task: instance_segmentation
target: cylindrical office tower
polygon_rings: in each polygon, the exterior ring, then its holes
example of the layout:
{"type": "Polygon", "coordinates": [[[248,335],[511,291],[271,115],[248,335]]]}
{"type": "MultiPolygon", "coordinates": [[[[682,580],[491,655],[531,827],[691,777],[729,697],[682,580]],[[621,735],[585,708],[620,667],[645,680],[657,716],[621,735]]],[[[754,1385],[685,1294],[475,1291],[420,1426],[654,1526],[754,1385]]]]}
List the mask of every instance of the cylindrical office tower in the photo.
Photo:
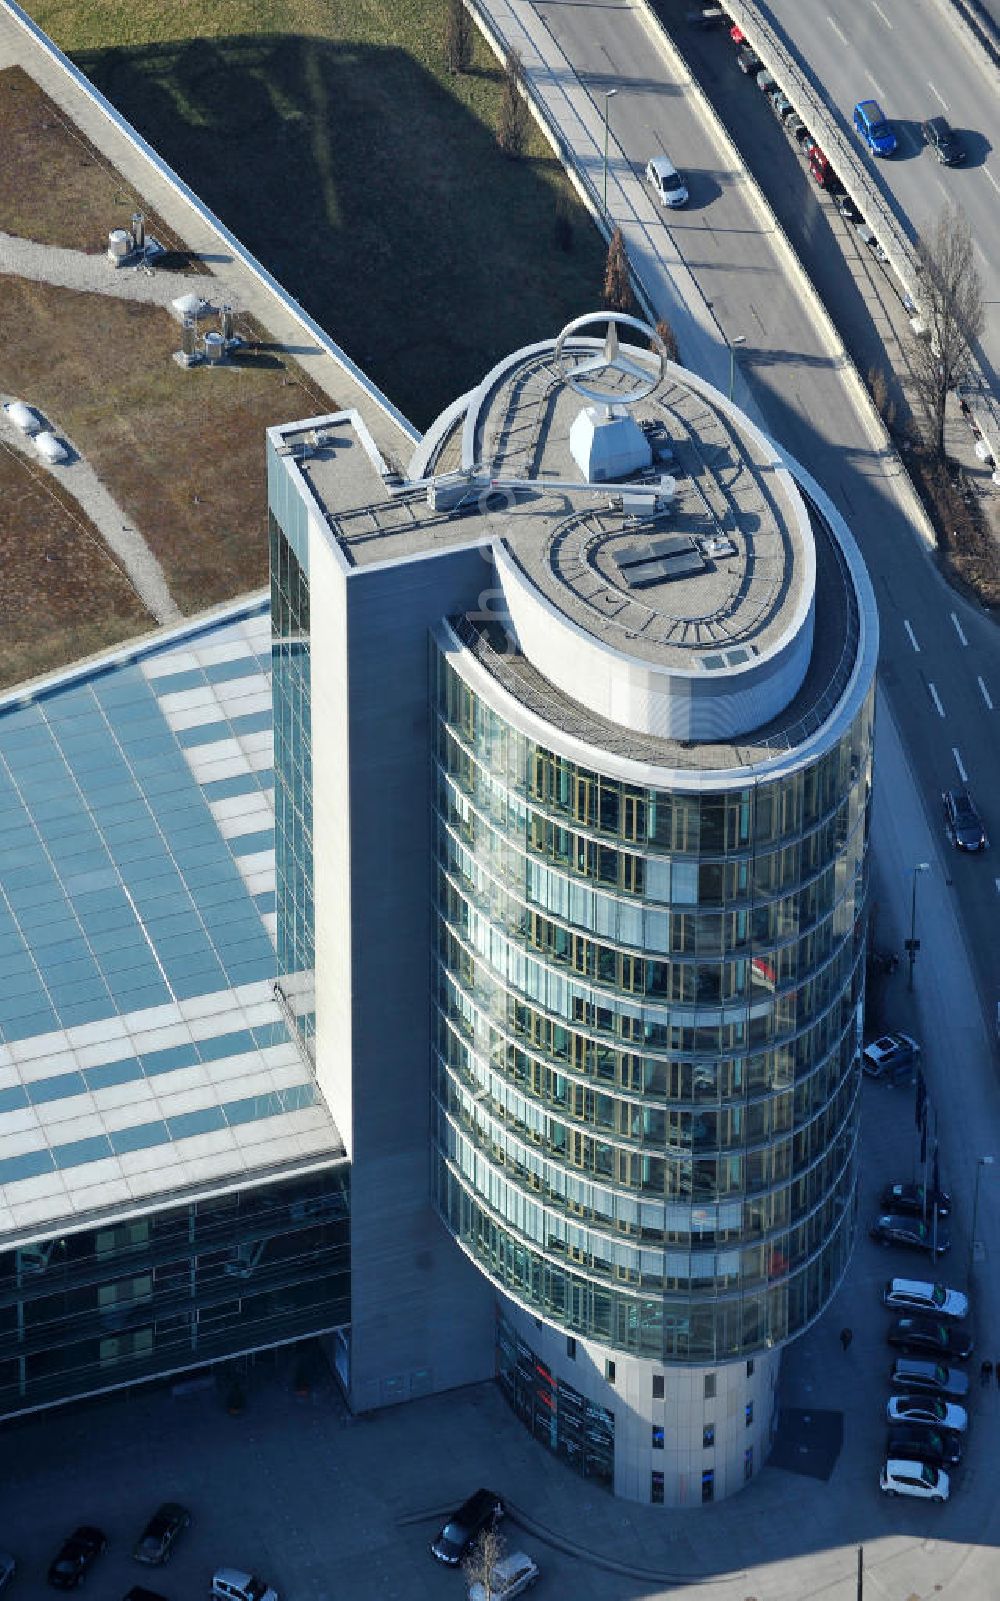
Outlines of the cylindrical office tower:
{"type": "Polygon", "coordinates": [[[818,1318],[839,1284],[854,1241],[859,1103],[858,1020],[863,999],[865,898],[877,627],[870,585],[849,531],[818,489],[714,389],[675,368],[633,406],[581,409],[578,395],[552,384],[549,345],[499,367],[469,400],[463,447],[502,479],[519,407],[545,408],[546,425],[530,465],[545,501],[525,510],[523,485],[494,500],[481,606],[439,625],[431,649],[436,803],[435,1191],[446,1226],[497,1289],[497,1373],[518,1413],[544,1444],[627,1498],[684,1506],[733,1494],[763,1465],[771,1445],[780,1347],[818,1318]],[[648,451],[628,483],[592,490],[605,450],[648,451]],[[590,489],[570,487],[581,452],[588,452],[590,489]]]}

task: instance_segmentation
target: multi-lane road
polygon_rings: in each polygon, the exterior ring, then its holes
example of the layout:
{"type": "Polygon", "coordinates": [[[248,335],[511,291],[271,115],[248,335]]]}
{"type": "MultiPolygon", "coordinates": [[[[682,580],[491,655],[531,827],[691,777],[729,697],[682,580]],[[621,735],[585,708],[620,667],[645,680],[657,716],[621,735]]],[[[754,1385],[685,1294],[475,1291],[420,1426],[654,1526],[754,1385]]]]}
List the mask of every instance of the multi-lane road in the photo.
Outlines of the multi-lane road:
{"type": "MultiPolygon", "coordinates": [[[[933,873],[950,889],[986,1016],[1000,997],[1000,946],[995,938],[1000,902],[1000,646],[994,624],[948,589],[916,534],[894,479],[899,469],[874,447],[859,412],[857,391],[831,353],[808,306],[789,280],[787,265],[748,195],[747,185],[666,57],[652,46],[650,33],[628,1],[584,7],[569,0],[541,0],[536,9],[599,107],[612,87],[612,164],[608,204],[615,217],[625,198],[617,180],[640,173],[649,156],[665,148],[690,179],[691,205],[662,221],[728,337],[745,336],[739,364],[769,430],[831,492],[859,539],[879,599],[882,636],[879,672],[923,801],[930,836],[937,844],[933,873]],[[940,799],[943,788],[967,781],[980,802],[996,845],[984,858],[958,857],[944,838],[940,799]]],[[[815,248],[830,267],[838,223],[827,207],[814,218],[815,248]]],[[[865,307],[847,289],[847,315],[868,316],[865,307]]],[[[798,172],[804,204],[811,198],[808,178],[798,172]]],[[[896,886],[896,899],[909,898],[906,884],[896,886]]],[[[748,120],[738,135],[754,137],[748,120]]]]}
{"type": "Polygon", "coordinates": [[[862,156],[911,235],[928,229],[947,201],[959,203],[970,220],[988,314],[981,352],[995,388],[1000,377],[1000,74],[971,38],[947,0],[859,0],[848,6],[825,0],[770,0],[769,14],[785,45],[807,72],[846,134],[853,137],[852,114],[855,102],[874,95],[894,125],[898,142],[897,154],[884,161],[862,156]],[[968,154],[964,167],[949,169],[941,166],[921,138],[920,123],[942,114],[962,136],[968,154]]]}

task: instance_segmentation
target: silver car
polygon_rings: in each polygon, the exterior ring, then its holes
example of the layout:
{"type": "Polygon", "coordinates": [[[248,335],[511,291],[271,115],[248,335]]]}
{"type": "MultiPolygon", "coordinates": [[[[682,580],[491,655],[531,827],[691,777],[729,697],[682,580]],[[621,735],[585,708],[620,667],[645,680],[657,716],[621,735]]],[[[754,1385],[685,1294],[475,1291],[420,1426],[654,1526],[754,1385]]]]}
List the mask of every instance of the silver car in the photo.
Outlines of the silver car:
{"type": "Polygon", "coordinates": [[[895,1310],[908,1310],[930,1313],[948,1320],[961,1321],[967,1317],[969,1309],[968,1299],[965,1294],[939,1283],[901,1278],[894,1278],[887,1281],[883,1297],[884,1305],[895,1310]]]}

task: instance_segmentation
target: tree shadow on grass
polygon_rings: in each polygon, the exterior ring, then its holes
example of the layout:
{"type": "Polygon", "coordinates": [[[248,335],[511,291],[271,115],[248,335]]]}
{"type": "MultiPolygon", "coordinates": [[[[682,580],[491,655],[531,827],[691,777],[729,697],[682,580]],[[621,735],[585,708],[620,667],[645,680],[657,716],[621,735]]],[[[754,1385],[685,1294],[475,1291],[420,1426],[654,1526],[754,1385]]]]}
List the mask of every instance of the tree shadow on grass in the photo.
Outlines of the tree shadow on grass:
{"type": "MultiPolygon", "coordinates": [[[[422,428],[452,399],[477,382],[498,357],[521,344],[556,333],[569,318],[598,305],[604,264],[604,246],[577,201],[573,252],[560,251],[555,237],[556,162],[547,150],[536,158],[509,161],[498,150],[491,128],[402,49],[293,36],[237,37],[83,53],[79,65],[208,205],[408,416],[422,428]]],[[[488,73],[464,90],[489,112],[488,73]]]]}

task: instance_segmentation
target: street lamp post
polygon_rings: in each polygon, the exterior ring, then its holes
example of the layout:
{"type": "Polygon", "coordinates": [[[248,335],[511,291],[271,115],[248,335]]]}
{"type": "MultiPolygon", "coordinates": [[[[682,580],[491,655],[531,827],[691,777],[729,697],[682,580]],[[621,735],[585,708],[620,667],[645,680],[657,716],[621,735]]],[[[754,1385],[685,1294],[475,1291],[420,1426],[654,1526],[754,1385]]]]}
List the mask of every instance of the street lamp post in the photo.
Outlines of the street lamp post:
{"type": "Polygon", "coordinates": [[[979,1157],[977,1162],[974,1195],[974,1200],[970,1238],[968,1265],[968,1278],[971,1279],[975,1251],[980,1193],[980,1185],[983,1167],[993,1165],[994,1160],[992,1156],[979,1157]]]}
{"type": "Polygon", "coordinates": [[[607,212],[608,148],[609,126],[609,102],[619,91],[613,88],[604,92],[604,148],[603,171],[603,210],[607,212]]]}
{"type": "Polygon", "coordinates": [[[914,968],[916,952],[919,948],[919,942],[916,937],[916,901],[917,875],[930,869],[930,863],[924,862],[914,865],[912,871],[911,894],[911,911],[910,936],[906,943],[906,949],[909,963],[908,980],[908,988],[911,993],[914,987],[914,968]]]}
{"type": "Polygon", "coordinates": [[[735,371],[735,347],[746,344],[746,336],[737,335],[728,340],[730,358],[729,369],[729,380],[728,397],[731,402],[734,397],[735,371]]]}

